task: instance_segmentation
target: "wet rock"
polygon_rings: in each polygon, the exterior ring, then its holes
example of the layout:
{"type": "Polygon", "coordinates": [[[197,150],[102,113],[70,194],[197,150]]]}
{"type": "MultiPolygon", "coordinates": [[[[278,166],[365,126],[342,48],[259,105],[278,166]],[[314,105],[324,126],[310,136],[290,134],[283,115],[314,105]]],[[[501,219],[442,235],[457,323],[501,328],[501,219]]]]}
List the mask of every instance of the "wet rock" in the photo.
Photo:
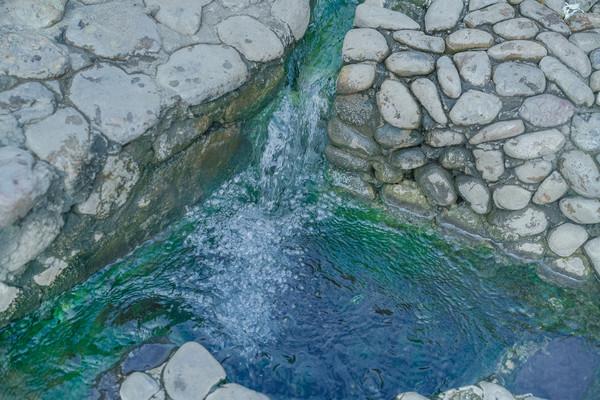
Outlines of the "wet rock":
{"type": "Polygon", "coordinates": [[[383,202],[389,205],[402,209],[421,216],[431,216],[431,206],[423,193],[415,181],[406,180],[398,184],[392,185],[384,185],[381,193],[383,202]]]}
{"type": "Polygon", "coordinates": [[[507,19],[514,18],[515,14],[514,8],[508,4],[503,2],[500,2],[479,10],[471,12],[465,16],[464,21],[467,27],[473,28],[481,25],[497,23],[507,19]]]}
{"type": "Polygon", "coordinates": [[[466,172],[472,165],[472,161],[471,152],[467,149],[463,147],[454,146],[456,147],[451,147],[445,148],[439,158],[439,162],[442,166],[448,170],[456,170],[466,172]]]}
{"type": "Polygon", "coordinates": [[[224,385],[220,387],[208,396],[205,400],[269,400],[269,397],[262,394],[246,388],[242,386],[235,384],[230,383],[224,385]]]}
{"type": "Polygon", "coordinates": [[[276,0],[271,7],[271,12],[272,16],[286,23],[290,28],[294,37],[298,41],[304,36],[310,22],[310,4],[309,0],[276,0]]]}
{"type": "Polygon", "coordinates": [[[595,199],[590,199],[582,197],[568,197],[560,200],[559,204],[561,212],[569,219],[574,222],[581,224],[595,224],[600,223],[600,201],[595,199]]]}
{"type": "Polygon", "coordinates": [[[0,115],[11,115],[16,118],[19,123],[24,124],[47,117],[55,112],[56,102],[53,93],[40,83],[36,82],[27,82],[7,91],[0,92],[0,115]]]}
{"type": "Polygon", "coordinates": [[[573,117],[571,127],[571,139],[578,148],[585,151],[594,152],[600,151],[600,113],[593,113],[589,114],[578,114],[573,117]]]}
{"type": "Polygon", "coordinates": [[[552,171],[553,166],[551,162],[540,159],[528,161],[517,167],[514,170],[517,177],[521,182],[529,184],[536,184],[542,182],[552,171]]]}
{"type": "Polygon", "coordinates": [[[442,56],[437,61],[437,76],[439,85],[446,96],[455,99],[461,95],[462,91],[462,87],[459,74],[451,58],[447,56],[442,56]]]}
{"type": "Polygon", "coordinates": [[[402,393],[397,395],[395,399],[396,400],[428,400],[427,398],[415,392],[405,392],[407,393],[402,393]]]}
{"type": "Polygon", "coordinates": [[[569,67],[578,72],[581,76],[588,77],[591,73],[591,65],[586,53],[568,40],[561,34],[553,32],[542,32],[537,37],[538,40],[545,44],[550,53],[559,59],[569,67]]]}
{"type": "Polygon", "coordinates": [[[368,28],[392,30],[414,29],[416,30],[420,29],[419,24],[401,12],[394,11],[384,8],[365,4],[361,4],[356,7],[354,22],[354,26],[362,28],[368,28]]]}
{"type": "Polygon", "coordinates": [[[206,397],[212,388],[226,378],[226,374],[222,367],[206,349],[198,343],[192,342],[188,342],[179,348],[166,365],[163,374],[163,382],[168,395],[175,400],[189,400],[206,397]]]}
{"type": "Polygon", "coordinates": [[[519,115],[525,120],[535,126],[546,128],[554,127],[564,124],[570,120],[574,113],[575,109],[572,103],[566,100],[550,94],[544,94],[528,98],[524,101],[519,111],[519,115]]]}
{"type": "Polygon", "coordinates": [[[500,22],[494,25],[493,29],[496,34],[507,40],[525,40],[534,38],[540,30],[534,22],[527,18],[516,18],[500,22]]]}
{"type": "Polygon", "coordinates": [[[593,106],[595,99],[595,97],[591,89],[582,79],[554,57],[546,56],[540,63],[540,67],[548,79],[558,85],[571,101],[572,101],[577,105],[593,106]]]}
{"type": "Polygon", "coordinates": [[[571,33],[569,27],[563,20],[560,15],[542,4],[534,0],[524,0],[520,5],[520,11],[522,15],[531,19],[539,23],[544,27],[552,31],[567,35],[571,33]]]}
{"type": "Polygon", "coordinates": [[[568,21],[569,26],[572,31],[575,32],[585,31],[591,29],[596,29],[600,28],[600,13],[577,13],[572,16],[568,21]]]}
{"type": "Polygon", "coordinates": [[[223,43],[233,47],[243,54],[246,59],[257,62],[268,62],[280,58],[284,52],[284,47],[281,41],[274,32],[258,20],[248,16],[241,15],[228,18],[217,25],[217,30],[219,37],[223,43]]]}
{"type": "Polygon", "coordinates": [[[583,196],[591,198],[600,198],[600,170],[591,156],[583,151],[577,150],[572,150],[562,154],[559,160],[559,167],[562,175],[570,185],[575,192],[583,196]]]}
{"type": "Polygon", "coordinates": [[[485,400],[489,399],[502,400],[516,400],[509,391],[500,385],[489,382],[482,381],[477,384],[483,391],[483,399],[485,400]]]}
{"type": "Polygon", "coordinates": [[[76,74],[70,88],[70,99],[89,119],[93,127],[98,129],[111,140],[121,144],[126,144],[137,138],[157,122],[160,111],[160,97],[158,89],[152,80],[148,76],[140,74],[128,75],[120,69],[106,64],[102,64],[76,74]],[[135,103],[130,99],[136,99],[135,103]]]}
{"type": "Polygon", "coordinates": [[[589,236],[584,227],[570,223],[565,223],[550,231],[547,239],[548,245],[553,252],[559,256],[564,257],[570,256],[582,246],[587,240],[589,236]]]}
{"type": "Polygon", "coordinates": [[[410,30],[401,30],[393,33],[393,39],[400,43],[417,50],[435,53],[443,53],[445,50],[445,44],[444,39],[434,36],[430,36],[420,31],[410,30]]]}
{"type": "Polygon", "coordinates": [[[379,152],[379,148],[373,139],[364,135],[347,125],[343,123],[337,118],[333,118],[328,125],[328,136],[331,142],[337,146],[346,148],[365,157],[368,157],[376,154],[379,152]]]}
{"type": "Polygon", "coordinates": [[[465,81],[470,84],[476,86],[483,86],[489,82],[492,72],[491,62],[485,51],[466,51],[454,55],[453,59],[459,70],[460,74],[465,81]]]}
{"type": "Polygon", "coordinates": [[[532,195],[529,191],[516,185],[504,185],[496,188],[493,193],[493,197],[494,203],[498,208],[506,210],[512,210],[514,211],[523,209],[528,205],[532,195]]]}
{"type": "Polygon", "coordinates": [[[357,64],[352,64],[343,66],[338,77],[337,84],[337,92],[341,94],[351,94],[363,91],[370,88],[374,84],[376,70],[375,69],[375,65],[370,63],[359,63],[357,64]]]}
{"type": "Polygon", "coordinates": [[[411,90],[413,94],[425,109],[433,120],[439,124],[446,125],[448,121],[445,113],[435,84],[430,80],[426,78],[420,78],[413,81],[410,86],[411,90]]]}
{"type": "Polygon", "coordinates": [[[411,148],[407,149],[399,150],[393,152],[390,157],[390,161],[391,165],[397,168],[404,170],[412,170],[420,167],[426,164],[427,160],[425,155],[420,148],[411,148]]]}
{"type": "Polygon", "coordinates": [[[591,31],[589,32],[581,32],[572,34],[569,38],[569,41],[575,45],[586,53],[589,53],[594,50],[600,48],[600,33],[591,31]]]}
{"type": "Polygon", "coordinates": [[[532,206],[530,206],[518,211],[495,211],[490,216],[490,223],[496,227],[501,235],[508,239],[516,239],[524,237],[529,237],[537,235],[543,232],[547,229],[548,225],[547,217],[543,211],[532,206]]]}
{"type": "Polygon", "coordinates": [[[3,5],[5,7],[3,11],[6,13],[7,17],[11,19],[13,23],[35,29],[50,27],[60,21],[63,18],[65,6],[68,0],[7,0],[3,5]]]}
{"type": "Polygon", "coordinates": [[[565,138],[561,132],[555,129],[547,130],[524,134],[509,140],[505,143],[503,148],[505,153],[510,157],[525,160],[529,160],[538,158],[556,153],[565,145],[565,138]]]}
{"type": "Polygon", "coordinates": [[[456,186],[460,195],[469,205],[474,212],[481,215],[487,214],[490,210],[490,198],[491,200],[490,192],[486,184],[481,180],[472,176],[461,175],[456,178],[456,186]]]}
{"type": "Polygon", "coordinates": [[[519,62],[506,62],[500,64],[495,68],[493,78],[497,93],[501,96],[530,96],[543,93],[546,87],[546,78],[542,70],[533,65],[519,62]]]}
{"type": "Polygon", "coordinates": [[[122,364],[121,369],[123,374],[127,375],[133,372],[139,371],[141,372],[150,370],[159,366],[166,362],[169,356],[175,347],[173,344],[153,343],[149,344],[144,344],[129,353],[127,357],[122,364]]]}
{"type": "Polygon", "coordinates": [[[385,61],[385,65],[388,70],[400,77],[408,77],[431,74],[435,67],[435,59],[430,54],[414,51],[405,51],[391,54],[385,61]]]}
{"type": "Polygon", "coordinates": [[[567,183],[558,171],[555,171],[543,181],[538,188],[533,197],[533,202],[541,205],[553,203],[558,200],[567,193],[569,187],[567,183]]]}
{"type": "Polygon", "coordinates": [[[474,125],[481,125],[490,123],[496,118],[502,107],[502,103],[495,95],[473,90],[469,90],[461,96],[449,113],[450,118],[454,124],[463,126],[474,125]]]}
{"type": "Polygon", "coordinates": [[[373,161],[373,167],[375,176],[378,181],[384,183],[392,184],[401,182],[403,179],[403,174],[402,170],[393,167],[386,162],[382,161],[373,161]]]}
{"type": "Polygon", "coordinates": [[[423,137],[419,132],[412,130],[400,129],[387,124],[377,129],[374,136],[375,140],[384,147],[394,149],[418,146],[423,142],[423,137]]]}
{"type": "Polygon", "coordinates": [[[443,31],[450,30],[457,24],[462,12],[464,4],[462,0],[436,0],[431,3],[426,12],[425,17],[425,27],[427,32],[443,31]]]}
{"type": "Polygon", "coordinates": [[[491,47],[488,51],[488,55],[492,58],[498,61],[510,61],[514,60],[523,61],[530,61],[537,62],[547,55],[547,51],[545,47],[535,42],[527,40],[509,40],[491,47]]]}
{"type": "Polygon", "coordinates": [[[145,373],[135,372],[125,379],[121,386],[119,394],[122,400],[150,400],[153,396],[159,392],[160,388],[159,384],[151,377],[145,373]]]}
{"type": "Polygon", "coordinates": [[[370,168],[369,161],[362,158],[349,152],[330,145],[325,147],[325,154],[330,163],[334,165],[343,170],[361,172],[368,172],[370,168]]]}
{"type": "Polygon", "coordinates": [[[428,145],[436,148],[459,145],[464,143],[465,139],[463,134],[452,130],[444,129],[439,129],[435,130],[427,130],[425,141],[428,145]]]}
{"type": "Polygon", "coordinates": [[[452,33],[446,37],[446,44],[449,50],[453,52],[457,52],[467,50],[482,49],[486,49],[492,46],[494,42],[494,39],[492,35],[485,31],[477,29],[461,29],[452,33]]]}
{"type": "Polygon", "coordinates": [[[375,191],[371,185],[363,180],[358,174],[348,173],[336,170],[330,170],[329,173],[332,185],[359,198],[371,201],[375,199],[376,195],[375,191]]]}
{"type": "Polygon", "coordinates": [[[344,62],[354,62],[371,61],[380,62],[388,56],[389,50],[386,40],[381,33],[374,29],[365,28],[349,30],[344,39],[342,53],[344,62]]]}
{"type": "Polygon", "coordinates": [[[19,295],[21,291],[13,286],[10,286],[0,281],[0,312],[4,312],[8,310],[19,295]]]}
{"type": "Polygon", "coordinates": [[[399,128],[408,129],[415,129],[420,127],[421,119],[421,115],[420,108],[404,84],[397,81],[388,79],[384,81],[377,95],[377,103],[383,119],[391,125],[399,128]]]}
{"type": "Polygon", "coordinates": [[[25,141],[25,139],[22,128],[18,124],[18,122],[14,116],[10,114],[5,115],[0,115],[0,146],[12,146],[19,147],[23,145],[25,141]]]}
{"type": "Polygon", "coordinates": [[[487,181],[494,182],[498,180],[505,172],[503,151],[493,150],[473,149],[473,153],[476,163],[476,168],[481,174],[482,178],[487,181]]]}
{"type": "Polygon", "coordinates": [[[487,126],[483,128],[472,137],[469,141],[470,144],[474,145],[511,138],[520,135],[526,130],[522,120],[516,119],[517,120],[500,121],[487,126]]]}
{"type": "Polygon", "coordinates": [[[429,164],[420,168],[415,171],[415,178],[421,189],[424,193],[431,203],[441,206],[449,206],[455,203],[457,198],[451,175],[443,168],[435,164],[429,164]]]}
{"type": "Polygon", "coordinates": [[[185,35],[193,35],[199,30],[202,16],[202,8],[210,2],[210,0],[191,1],[189,0],[146,0],[145,3],[148,8],[156,10],[154,17],[157,21],[173,30],[185,35]]]}
{"type": "Polygon", "coordinates": [[[363,127],[368,130],[376,124],[379,124],[379,116],[375,102],[367,93],[357,93],[350,95],[339,95],[335,97],[334,104],[335,113],[338,117],[338,118],[346,123],[360,127],[363,127]]]}

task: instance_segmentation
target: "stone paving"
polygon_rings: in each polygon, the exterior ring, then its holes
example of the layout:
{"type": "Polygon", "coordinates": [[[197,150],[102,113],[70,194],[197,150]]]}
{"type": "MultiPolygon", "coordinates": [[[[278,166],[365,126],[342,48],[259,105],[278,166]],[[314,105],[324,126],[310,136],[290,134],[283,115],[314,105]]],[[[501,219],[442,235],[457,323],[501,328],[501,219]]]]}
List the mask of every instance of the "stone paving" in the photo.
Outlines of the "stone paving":
{"type": "Polygon", "coordinates": [[[385,7],[383,0],[368,0],[356,8],[354,27],[346,34],[341,55],[345,63],[338,77],[334,113],[328,127],[329,144],[324,151],[330,162],[332,183],[370,201],[379,199],[388,206],[494,241],[507,251],[527,259],[542,260],[538,272],[545,279],[571,288],[594,284],[594,269],[600,274],[600,99],[600,6],[592,7],[594,2],[581,2],[579,11],[572,15],[564,1],[509,0],[433,0],[422,18],[385,7]]]}

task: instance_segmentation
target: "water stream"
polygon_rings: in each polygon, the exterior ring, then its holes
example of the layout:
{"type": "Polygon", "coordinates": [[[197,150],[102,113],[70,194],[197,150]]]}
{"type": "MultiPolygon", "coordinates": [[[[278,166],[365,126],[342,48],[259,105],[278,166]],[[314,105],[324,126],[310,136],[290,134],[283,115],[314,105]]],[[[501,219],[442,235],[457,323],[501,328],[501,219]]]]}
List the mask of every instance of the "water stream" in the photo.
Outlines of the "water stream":
{"type": "MultiPolygon", "coordinates": [[[[520,354],[560,337],[574,336],[584,343],[581,352],[600,352],[600,310],[597,305],[598,293],[581,293],[549,286],[538,278],[531,267],[499,258],[491,249],[448,240],[423,228],[403,225],[377,209],[332,192],[324,177],[325,165],[321,153],[326,137],[324,130],[340,62],[341,39],[351,22],[355,1],[317,0],[310,30],[289,61],[287,82],[275,100],[243,127],[252,144],[250,165],[241,165],[236,174],[167,231],[62,296],[48,302],[32,315],[0,331],[0,399],[87,399],[99,377],[137,344],[166,338],[177,344],[196,339],[221,360],[231,380],[268,394],[274,399],[389,399],[402,390],[416,390],[428,395],[451,387],[472,383],[496,373],[510,387],[519,385],[518,375],[500,368],[507,351],[520,354]]],[[[548,390],[541,381],[533,389],[548,390]]]]}

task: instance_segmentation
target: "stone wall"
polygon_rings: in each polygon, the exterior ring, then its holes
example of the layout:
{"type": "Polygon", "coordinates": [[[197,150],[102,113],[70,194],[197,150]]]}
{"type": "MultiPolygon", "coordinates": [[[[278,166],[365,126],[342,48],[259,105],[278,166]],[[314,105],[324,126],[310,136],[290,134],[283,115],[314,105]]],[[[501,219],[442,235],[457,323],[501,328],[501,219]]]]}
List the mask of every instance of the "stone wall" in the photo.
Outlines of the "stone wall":
{"type": "MultiPolygon", "coordinates": [[[[540,261],[539,274],[546,279],[566,286],[594,285],[593,269],[600,273],[600,171],[598,166],[600,147],[600,17],[598,5],[588,13],[579,12],[565,19],[570,9],[563,1],[505,0],[434,0],[420,19],[385,7],[383,0],[368,0],[356,9],[354,28],[347,33],[342,47],[344,64],[338,79],[334,112],[328,128],[329,144],[325,151],[332,167],[332,183],[368,200],[381,200],[385,205],[429,219],[441,225],[451,225],[476,236],[493,240],[511,253],[540,261]]],[[[590,9],[592,1],[578,6],[590,9]]]]}
{"type": "Polygon", "coordinates": [[[160,231],[199,199],[226,173],[243,141],[238,125],[270,98],[284,77],[283,61],[293,44],[305,34],[310,18],[309,0],[202,0],[194,2],[174,0],[6,0],[0,6],[0,208],[0,323],[22,314],[52,294],[62,291],[160,231]]]}

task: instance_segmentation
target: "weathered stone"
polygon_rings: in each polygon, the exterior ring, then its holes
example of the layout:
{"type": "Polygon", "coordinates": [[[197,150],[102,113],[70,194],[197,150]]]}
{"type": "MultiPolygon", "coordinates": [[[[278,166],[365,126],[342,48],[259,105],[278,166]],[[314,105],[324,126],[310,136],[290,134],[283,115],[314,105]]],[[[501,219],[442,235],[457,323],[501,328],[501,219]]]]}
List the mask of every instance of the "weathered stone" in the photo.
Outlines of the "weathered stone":
{"type": "Polygon", "coordinates": [[[374,84],[376,70],[375,69],[375,65],[371,63],[358,63],[343,66],[339,74],[337,82],[337,92],[341,94],[351,94],[363,91],[370,88],[374,84]]]}
{"type": "Polygon", "coordinates": [[[330,145],[325,147],[325,154],[329,162],[339,168],[343,170],[349,171],[364,172],[368,172],[370,168],[370,164],[368,160],[360,157],[349,152],[330,145]]]}
{"type": "Polygon", "coordinates": [[[585,31],[591,29],[596,29],[600,28],[600,13],[575,13],[568,21],[569,26],[572,31],[575,32],[585,31]]]}
{"type": "Polygon", "coordinates": [[[571,100],[577,105],[593,106],[595,99],[595,97],[590,87],[576,74],[554,57],[546,56],[540,63],[540,67],[548,79],[549,80],[557,84],[567,96],[571,100]]]}
{"type": "Polygon", "coordinates": [[[217,32],[222,42],[235,48],[241,53],[250,61],[263,62],[271,61],[280,58],[284,52],[284,47],[281,41],[273,31],[259,21],[249,16],[241,15],[228,18],[217,25],[217,32]]]}
{"type": "Polygon", "coordinates": [[[413,81],[410,87],[413,94],[425,109],[433,120],[439,124],[446,125],[448,121],[443,108],[436,85],[430,80],[426,78],[420,78],[413,81]]]}
{"type": "Polygon", "coordinates": [[[455,99],[461,95],[462,91],[462,87],[459,74],[451,58],[447,56],[442,56],[437,61],[437,76],[439,85],[446,96],[455,99]]]}
{"type": "Polygon", "coordinates": [[[514,211],[523,209],[528,205],[533,193],[517,185],[504,185],[496,188],[493,193],[493,197],[494,203],[498,208],[506,210],[512,210],[514,211]]]}
{"type": "Polygon", "coordinates": [[[470,139],[469,143],[473,145],[512,138],[521,134],[525,131],[525,127],[521,119],[515,119],[517,120],[500,121],[487,126],[483,128],[470,139]]]}
{"type": "Polygon", "coordinates": [[[446,129],[445,130],[438,129],[434,130],[427,130],[426,135],[425,141],[428,145],[436,148],[459,145],[464,143],[465,139],[462,133],[446,129]]]}
{"type": "Polygon", "coordinates": [[[457,24],[462,12],[464,5],[462,0],[434,0],[429,6],[425,15],[425,27],[427,32],[443,31],[450,30],[457,24]]]}
{"type": "Polygon", "coordinates": [[[445,50],[445,44],[444,39],[439,37],[426,35],[426,34],[420,31],[410,30],[401,30],[393,33],[393,39],[400,43],[415,49],[418,50],[435,53],[443,53],[445,50]]]}
{"type": "Polygon", "coordinates": [[[365,92],[348,95],[337,95],[334,100],[334,106],[335,114],[343,121],[349,124],[364,128],[370,130],[372,126],[379,123],[379,115],[375,100],[365,92]]]}
{"type": "Polygon", "coordinates": [[[507,19],[514,18],[515,14],[515,9],[507,3],[501,2],[479,10],[471,12],[465,16],[464,21],[466,25],[471,28],[487,24],[494,24],[507,19]]]}
{"type": "Polygon", "coordinates": [[[443,168],[435,164],[429,164],[420,168],[415,171],[415,178],[421,189],[431,203],[441,206],[449,206],[455,203],[457,198],[451,175],[443,168]]]}
{"type": "Polygon", "coordinates": [[[220,387],[209,395],[205,400],[269,400],[269,397],[262,394],[233,383],[229,383],[220,387]]]}
{"type": "Polygon", "coordinates": [[[119,394],[122,400],[151,400],[155,394],[159,393],[160,386],[154,379],[147,374],[139,372],[135,372],[125,378],[120,388],[119,394]]]}
{"type": "Polygon", "coordinates": [[[193,35],[199,30],[202,17],[202,8],[210,2],[210,0],[202,0],[198,1],[192,0],[145,0],[146,6],[155,10],[154,17],[158,22],[167,26],[171,29],[185,35],[193,35]]]}
{"type": "Polygon", "coordinates": [[[559,204],[561,212],[569,219],[580,224],[595,224],[600,223],[600,200],[581,197],[567,197],[560,200],[559,204]]]}
{"type": "Polygon", "coordinates": [[[567,183],[558,171],[555,171],[543,181],[538,188],[533,197],[533,202],[541,205],[553,203],[558,200],[567,193],[569,187],[567,183]]]}
{"type": "Polygon", "coordinates": [[[440,394],[439,398],[443,400],[483,400],[483,391],[478,387],[472,385],[466,386],[455,389],[452,389],[440,394]]]}
{"type": "Polygon", "coordinates": [[[160,97],[158,89],[152,80],[148,76],[140,74],[128,75],[120,69],[107,64],[100,64],[93,68],[82,71],[75,76],[71,85],[69,98],[88,118],[94,126],[110,139],[120,144],[125,144],[137,138],[157,122],[160,111],[160,97]]]}
{"type": "Polygon", "coordinates": [[[521,182],[529,184],[536,184],[542,182],[552,171],[553,166],[551,162],[540,159],[528,161],[519,166],[515,168],[515,173],[517,177],[521,182]]]}
{"type": "Polygon", "coordinates": [[[346,148],[363,156],[368,157],[374,155],[379,152],[379,148],[373,139],[364,135],[347,125],[343,123],[337,118],[333,118],[328,125],[328,136],[331,142],[337,146],[346,148]]]}
{"type": "Polygon", "coordinates": [[[64,15],[64,11],[67,0],[6,0],[4,6],[4,12],[6,12],[7,17],[11,19],[13,23],[35,29],[50,27],[60,21],[64,15]]]}
{"type": "Polygon", "coordinates": [[[576,146],[582,150],[592,152],[596,152],[600,151],[600,113],[592,113],[590,114],[578,114],[573,117],[571,127],[571,139],[576,146]]]}
{"type": "Polygon", "coordinates": [[[21,292],[18,288],[10,286],[0,281],[0,313],[8,310],[21,292]]]}
{"type": "Polygon", "coordinates": [[[145,14],[143,8],[124,3],[117,7],[112,4],[108,3],[76,8],[65,31],[65,39],[69,44],[88,50],[101,57],[119,59],[124,59],[130,56],[141,56],[150,55],[159,51],[161,47],[161,41],[156,24],[150,17],[145,14]]]}
{"type": "Polygon", "coordinates": [[[435,59],[430,54],[414,51],[401,51],[403,52],[392,53],[385,61],[385,67],[399,77],[408,77],[431,74],[435,67],[435,59]]]}
{"type": "Polygon", "coordinates": [[[570,185],[573,191],[583,196],[591,198],[600,198],[600,171],[596,163],[590,155],[580,150],[572,150],[562,154],[559,160],[559,167],[562,175],[570,185]]]}
{"type": "Polygon", "coordinates": [[[572,34],[569,38],[569,41],[575,45],[586,53],[589,53],[594,50],[600,48],[600,32],[589,31],[591,32],[581,32],[572,34]]]}
{"type": "Polygon", "coordinates": [[[476,168],[481,174],[482,178],[487,181],[494,182],[498,180],[505,172],[503,151],[493,150],[473,149],[473,153],[476,163],[476,168]]]}
{"type": "Polygon", "coordinates": [[[488,51],[488,55],[492,58],[499,61],[509,61],[513,60],[528,61],[532,61],[537,62],[547,55],[547,51],[545,47],[535,42],[527,40],[509,40],[491,47],[488,51]]]}
{"type": "Polygon", "coordinates": [[[359,198],[371,201],[375,199],[376,193],[371,184],[364,181],[359,174],[349,173],[333,169],[329,170],[329,175],[332,185],[337,188],[359,198]]]}
{"type": "Polygon", "coordinates": [[[54,113],[56,104],[53,93],[40,83],[36,82],[28,82],[6,91],[0,93],[0,115],[11,115],[17,119],[22,125],[37,120],[44,118],[54,113]]]}
{"type": "Polygon", "coordinates": [[[309,0],[276,0],[271,7],[271,14],[276,18],[286,23],[290,28],[295,39],[298,41],[304,36],[310,22],[310,4],[309,0]]]}
{"type": "Polygon", "coordinates": [[[550,231],[547,239],[548,245],[553,252],[559,256],[564,257],[570,256],[582,246],[587,240],[589,236],[584,227],[570,223],[565,223],[550,231]]]}
{"type": "Polygon", "coordinates": [[[569,121],[574,114],[575,108],[572,103],[566,100],[550,94],[544,94],[528,98],[524,101],[519,111],[519,115],[525,120],[535,126],[546,128],[562,125],[569,121]]]}
{"type": "Polygon", "coordinates": [[[375,177],[379,182],[391,184],[398,183],[403,180],[403,171],[392,166],[388,163],[384,161],[373,161],[373,168],[375,177]]]}
{"type": "Polygon", "coordinates": [[[425,155],[420,148],[408,148],[410,149],[397,150],[393,152],[390,156],[390,164],[395,167],[404,170],[412,170],[421,167],[426,164],[427,160],[425,155]]]}
{"type": "Polygon", "coordinates": [[[497,23],[493,27],[493,31],[506,40],[525,40],[534,38],[540,30],[534,22],[527,18],[515,18],[497,23]]]}
{"type": "Polygon", "coordinates": [[[457,52],[466,50],[481,49],[486,49],[492,46],[494,42],[494,39],[492,35],[485,31],[477,29],[461,29],[454,32],[446,37],[446,44],[448,49],[453,52],[457,52]]]}
{"type": "Polygon", "coordinates": [[[23,145],[25,141],[25,139],[22,128],[18,124],[18,122],[14,116],[10,114],[2,115],[0,113],[0,146],[12,146],[19,147],[23,145]]]}
{"type": "Polygon", "coordinates": [[[495,95],[473,90],[469,90],[461,96],[452,109],[449,114],[450,118],[454,124],[463,126],[488,124],[496,118],[502,107],[502,103],[495,95]]]}
{"type": "Polygon", "coordinates": [[[460,195],[469,205],[474,212],[481,215],[486,214],[490,211],[490,198],[491,198],[489,190],[486,184],[480,179],[464,175],[456,177],[456,183],[457,189],[460,195]]]}
{"type": "Polygon", "coordinates": [[[504,0],[469,0],[469,11],[473,11],[478,10],[482,8],[487,7],[494,4],[500,3],[506,1],[504,0]]]}
{"type": "Polygon", "coordinates": [[[399,128],[408,129],[415,129],[420,127],[421,119],[421,115],[420,108],[404,84],[389,79],[383,82],[377,95],[377,103],[383,119],[391,125],[399,128]]]}
{"type": "Polygon", "coordinates": [[[455,170],[467,172],[467,171],[472,165],[472,152],[464,147],[458,146],[451,147],[444,148],[438,160],[441,165],[448,170],[455,170]]]}
{"type": "Polygon", "coordinates": [[[535,0],[524,0],[520,5],[520,11],[523,16],[530,18],[541,24],[544,27],[552,31],[567,35],[569,35],[571,31],[559,14],[535,0]]]}
{"type": "Polygon", "coordinates": [[[549,265],[552,271],[559,274],[578,281],[582,281],[586,280],[590,272],[588,267],[581,257],[576,256],[571,257],[555,259],[549,265]]]}
{"type": "Polygon", "coordinates": [[[594,70],[600,70],[600,49],[597,49],[592,51],[589,55],[589,60],[590,58],[591,65],[594,70]]]}
{"type": "Polygon", "coordinates": [[[490,215],[490,223],[496,227],[501,235],[508,239],[516,239],[524,237],[529,237],[537,235],[545,231],[548,226],[548,221],[544,212],[536,207],[529,206],[521,210],[515,211],[496,211],[490,215]]]}
{"type": "Polygon", "coordinates": [[[401,12],[393,11],[385,8],[363,4],[361,4],[356,7],[354,22],[354,27],[365,28],[383,29],[390,30],[414,29],[419,30],[420,28],[419,24],[401,12]]]}
{"type": "Polygon", "coordinates": [[[545,44],[550,53],[555,56],[568,66],[584,77],[588,77],[591,73],[592,70],[590,62],[586,53],[568,40],[561,34],[553,32],[542,32],[537,37],[538,40],[545,44]]]}
{"type": "Polygon", "coordinates": [[[411,147],[417,146],[423,142],[423,136],[418,131],[401,129],[392,126],[388,124],[385,124],[376,130],[374,137],[376,141],[384,147],[393,149],[411,147]]]}
{"type": "Polygon", "coordinates": [[[483,381],[478,383],[478,386],[483,389],[483,399],[485,400],[489,399],[500,400],[515,400],[511,393],[503,387],[499,385],[489,382],[483,381]]]}
{"type": "Polygon", "coordinates": [[[564,145],[566,141],[564,135],[559,131],[554,128],[549,130],[539,131],[520,135],[507,141],[503,147],[504,152],[510,157],[525,160],[530,160],[557,153],[564,145]]]}
{"type": "Polygon", "coordinates": [[[349,30],[344,39],[342,53],[344,62],[354,62],[371,61],[380,62],[388,56],[389,50],[386,40],[381,33],[374,29],[364,28],[349,30]]]}
{"type": "Polygon", "coordinates": [[[596,237],[588,241],[584,246],[585,255],[586,254],[590,260],[597,274],[600,275],[600,237],[596,237]]]}
{"type": "Polygon", "coordinates": [[[404,393],[398,394],[395,399],[396,400],[428,400],[427,398],[415,392],[406,392],[404,393]]]}
{"type": "Polygon", "coordinates": [[[591,88],[593,92],[600,92],[600,71],[596,71],[591,75],[590,80],[590,88],[591,88]]]}
{"type": "Polygon", "coordinates": [[[546,79],[544,74],[540,69],[533,65],[519,62],[506,62],[500,64],[495,68],[493,78],[497,93],[501,96],[530,96],[543,93],[546,87],[546,79]]]}
{"type": "Polygon", "coordinates": [[[28,79],[49,79],[58,77],[64,74],[69,67],[70,63],[68,52],[64,46],[59,45],[51,39],[41,34],[33,32],[0,32],[2,39],[0,42],[0,75],[11,75],[19,78],[28,79]]]}
{"type": "Polygon", "coordinates": [[[382,199],[385,204],[422,216],[431,216],[431,206],[416,182],[410,180],[406,180],[398,184],[392,185],[384,185],[381,193],[382,199]]]}
{"type": "Polygon", "coordinates": [[[488,83],[491,77],[492,69],[490,60],[485,51],[466,51],[454,55],[453,59],[459,70],[460,74],[465,81],[475,86],[483,86],[488,83]]]}
{"type": "Polygon", "coordinates": [[[194,342],[187,342],[177,350],[165,367],[163,374],[163,382],[168,395],[174,400],[189,400],[206,397],[213,387],[225,379],[226,375],[222,367],[206,349],[199,344],[194,342]]]}
{"type": "Polygon", "coordinates": [[[130,352],[122,363],[121,368],[122,373],[126,375],[136,371],[147,371],[158,367],[167,361],[175,346],[171,344],[155,343],[151,343],[147,344],[144,344],[130,352]]]}

